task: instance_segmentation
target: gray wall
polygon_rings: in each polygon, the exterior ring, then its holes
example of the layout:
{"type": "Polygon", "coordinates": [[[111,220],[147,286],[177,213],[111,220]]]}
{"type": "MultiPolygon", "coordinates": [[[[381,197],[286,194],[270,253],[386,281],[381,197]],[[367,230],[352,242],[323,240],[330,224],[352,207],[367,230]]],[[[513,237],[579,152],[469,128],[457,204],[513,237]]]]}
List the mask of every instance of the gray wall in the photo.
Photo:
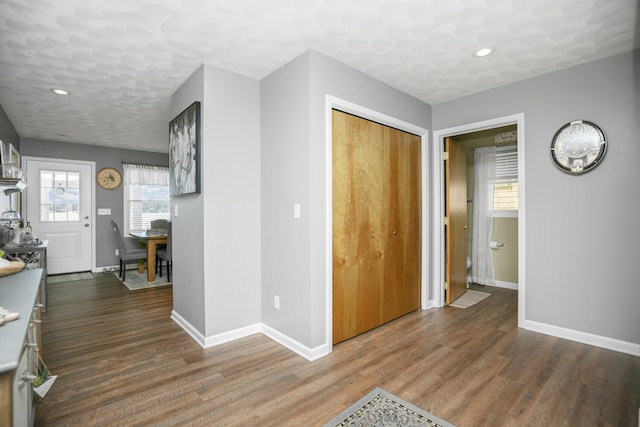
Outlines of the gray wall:
{"type": "Polygon", "coordinates": [[[196,100],[202,102],[201,152],[202,190],[201,195],[189,195],[172,198],[172,204],[179,207],[179,216],[173,218],[175,267],[173,279],[174,310],[200,332],[205,338],[260,323],[260,302],[260,94],[258,81],[213,67],[203,66],[197,70],[173,96],[171,112],[174,117],[196,100]]]}
{"type": "MultiPolygon", "coordinates": [[[[168,154],[94,146],[85,144],[69,143],[23,138],[21,144],[21,155],[25,156],[88,161],[94,161],[96,165],[96,172],[105,167],[114,167],[122,173],[122,162],[141,163],[168,166],[168,154]]],[[[114,190],[107,190],[95,185],[96,196],[96,222],[94,226],[96,230],[96,267],[116,266],[120,263],[115,255],[116,242],[113,237],[113,233],[110,227],[110,220],[114,219],[120,224],[124,223],[123,202],[124,204],[123,185],[114,190]],[[111,216],[97,216],[98,208],[111,208],[111,216]]],[[[25,190],[29,192],[29,187],[25,190]]]]}
{"type": "Polygon", "coordinates": [[[6,144],[12,143],[16,149],[20,152],[20,138],[16,130],[6,114],[6,112],[0,104],[0,141],[2,141],[6,144]]]}
{"type": "MultiPolygon", "coordinates": [[[[187,195],[172,198],[172,208],[178,208],[179,215],[175,217],[172,211],[172,235],[173,263],[174,269],[172,273],[173,287],[173,310],[181,316],[202,334],[205,335],[205,312],[204,297],[205,293],[204,278],[204,233],[203,196],[207,186],[201,183],[201,194],[193,195],[187,195]]],[[[171,105],[171,117],[167,117],[167,123],[174,118],[195,101],[203,102],[204,94],[204,66],[202,66],[173,94],[171,105]]],[[[206,142],[202,137],[201,146],[201,158],[206,149],[206,142]]],[[[205,109],[201,103],[201,117],[204,117],[205,109]]],[[[203,168],[204,162],[200,160],[199,167],[203,168]]],[[[204,134],[202,125],[200,135],[204,134]]],[[[207,173],[202,171],[201,177],[207,173]]]]}
{"type": "Polygon", "coordinates": [[[430,106],[317,52],[307,52],[261,81],[261,130],[262,264],[262,322],[312,349],[324,344],[326,336],[326,235],[331,231],[326,229],[326,95],[331,95],[427,129],[431,128],[431,110],[430,106]],[[292,219],[293,203],[301,203],[302,216],[300,220],[292,219]],[[273,295],[280,296],[281,310],[274,310],[273,295]]]}
{"type": "Polygon", "coordinates": [[[634,343],[640,343],[640,318],[637,261],[640,229],[637,213],[640,208],[639,194],[640,170],[637,166],[640,155],[640,66],[640,51],[619,55],[433,106],[433,126],[437,130],[521,112],[525,113],[525,267],[525,316],[528,320],[634,343]],[[592,171],[581,176],[573,176],[563,173],[553,165],[549,152],[550,142],[557,129],[569,121],[578,119],[592,120],[605,131],[610,146],[602,164],[592,171]]]}

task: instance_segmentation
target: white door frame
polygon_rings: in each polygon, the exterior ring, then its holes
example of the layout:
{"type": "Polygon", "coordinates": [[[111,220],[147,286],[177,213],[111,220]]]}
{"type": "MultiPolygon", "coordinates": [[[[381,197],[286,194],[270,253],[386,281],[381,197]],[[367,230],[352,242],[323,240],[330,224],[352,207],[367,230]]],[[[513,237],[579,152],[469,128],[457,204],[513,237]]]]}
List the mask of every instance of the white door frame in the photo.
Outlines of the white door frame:
{"type": "Polygon", "coordinates": [[[402,130],[417,135],[421,137],[421,179],[422,183],[421,234],[422,241],[421,268],[421,306],[423,310],[428,308],[428,271],[429,249],[428,243],[429,239],[429,217],[428,200],[429,192],[427,187],[428,163],[428,130],[404,121],[327,94],[325,107],[326,127],[326,174],[326,209],[325,213],[326,221],[326,312],[326,340],[328,352],[332,352],[332,316],[333,312],[332,301],[333,269],[332,244],[332,117],[331,110],[335,109],[402,130]]]}
{"type": "Polygon", "coordinates": [[[432,280],[434,293],[433,306],[441,308],[444,304],[444,264],[445,260],[444,243],[444,171],[442,157],[444,138],[513,124],[517,124],[518,174],[519,199],[518,222],[518,326],[522,328],[525,317],[525,189],[524,146],[525,142],[524,131],[524,112],[511,115],[434,131],[434,144],[432,144],[432,156],[433,184],[432,215],[433,221],[431,229],[433,233],[432,262],[432,280]]]}
{"type": "MultiPolygon", "coordinates": [[[[91,179],[90,219],[91,229],[91,271],[96,271],[96,225],[96,193],[95,180],[91,179]]],[[[53,163],[65,163],[83,165],[88,165],[91,169],[91,177],[95,177],[95,167],[96,163],[93,161],[87,161],[64,159],[51,158],[27,156],[23,156],[21,160],[23,169],[26,171],[26,167],[27,161],[33,161],[53,163]]],[[[22,205],[21,207],[25,213],[25,217],[29,216],[26,197],[22,197],[21,201],[22,205]]],[[[29,190],[28,185],[25,191],[29,190]]]]}

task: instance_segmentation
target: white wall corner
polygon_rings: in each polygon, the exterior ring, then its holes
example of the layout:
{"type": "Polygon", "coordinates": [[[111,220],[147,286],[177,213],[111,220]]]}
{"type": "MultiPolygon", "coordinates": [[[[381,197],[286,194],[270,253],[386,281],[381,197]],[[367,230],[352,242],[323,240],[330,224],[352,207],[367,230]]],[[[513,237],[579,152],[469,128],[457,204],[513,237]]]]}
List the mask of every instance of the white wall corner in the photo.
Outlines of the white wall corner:
{"type": "Polygon", "coordinates": [[[313,348],[308,347],[272,328],[262,323],[258,323],[245,327],[211,336],[205,336],[175,311],[172,311],[171,318],[173,320],[203,348],[209,348],[240,339],[259,333],[264,335],[309,361],[314,361],[325,356],[331,352],[330,346],[326,344],[313,348]]]}
{"type": "Polygon", "coordinates": [[[323,344],[314,348],[310,348],[285,335],[265,324],[261,324],[261,332],[266,336],[281,345],[310,361],[314,361],[330,353],[330,348],[328,344],[323,344]]]}
{"type": "Polygon", "coordinates": [[[633,343],[602,336],[591,334],[570,329],[529,320],[524,320],[519,326],[528,330],[565,339],[616,351],[635,356],[640,356],[640,344],[633,343]]]}
{"type": "Polygon", "coordinates": [[[205,337],[192,325],[181,316],[174,310],[172,310],[170,318],[175,322],[202,347],[205,348],[205,337]]]}

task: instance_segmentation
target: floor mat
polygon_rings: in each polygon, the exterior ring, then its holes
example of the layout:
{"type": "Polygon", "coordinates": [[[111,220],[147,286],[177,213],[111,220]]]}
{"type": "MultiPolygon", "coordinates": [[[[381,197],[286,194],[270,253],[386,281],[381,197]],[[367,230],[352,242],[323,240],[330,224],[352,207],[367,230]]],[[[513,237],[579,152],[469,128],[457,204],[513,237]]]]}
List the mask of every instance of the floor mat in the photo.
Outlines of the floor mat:
{"type": "Polygon", "coordinates": [[[491,295],[490,293],[483,292],[471,290],[467,290],[466,292],[449,305],[453,307],[465,309],[485,299],[491,295]]]}

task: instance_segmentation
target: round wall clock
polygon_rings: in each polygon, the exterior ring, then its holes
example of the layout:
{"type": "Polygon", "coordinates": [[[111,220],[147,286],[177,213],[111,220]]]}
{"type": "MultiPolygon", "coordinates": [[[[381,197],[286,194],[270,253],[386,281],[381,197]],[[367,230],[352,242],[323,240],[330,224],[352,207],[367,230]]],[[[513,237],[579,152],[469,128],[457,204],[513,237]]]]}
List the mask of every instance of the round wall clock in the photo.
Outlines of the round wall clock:
{"type": "Polygon", "coordinates": [[[604,133],[600,127],[589,121],[578,120],[567,123],[558,130],[554,136],[551,145],[551,154],[554,162],[559,168],[565,172],[573,174],[580,174],[588,171],[596,167],[604,157],[606,150],[606,141],[604,133]]]}
{"type": "Polygon", "coordinates": [[[100,187],[108,190],[112,190],[118,188],[122,182],[122,178],[120,172],[116,169],[110,167],[106,167],[98,171],[96,175],[96,181],[100,187]]]}

